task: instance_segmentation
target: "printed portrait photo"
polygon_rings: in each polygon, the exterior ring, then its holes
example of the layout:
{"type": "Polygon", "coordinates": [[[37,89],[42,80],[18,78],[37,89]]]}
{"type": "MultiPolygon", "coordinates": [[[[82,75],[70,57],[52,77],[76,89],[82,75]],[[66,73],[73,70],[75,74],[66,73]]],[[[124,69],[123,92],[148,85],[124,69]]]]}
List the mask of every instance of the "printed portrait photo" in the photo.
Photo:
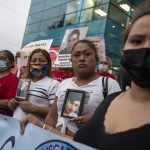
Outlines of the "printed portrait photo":
{"type": "Polygon", "coordinates": [[[85,92],[84,91],[74,90],[68,89],[66,93],[65,99],[61,115],[64,117],[74,118],[78,117],[81,113],[84,99],[85,95],[85,92]]]}

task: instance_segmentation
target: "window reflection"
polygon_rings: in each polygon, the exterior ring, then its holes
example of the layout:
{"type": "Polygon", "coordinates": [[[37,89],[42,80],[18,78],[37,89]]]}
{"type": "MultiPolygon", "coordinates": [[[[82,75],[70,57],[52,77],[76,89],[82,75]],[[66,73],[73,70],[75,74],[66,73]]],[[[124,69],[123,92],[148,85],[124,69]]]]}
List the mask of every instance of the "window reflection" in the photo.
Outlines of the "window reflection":
{"type": "Polygon", "coordinates": [[[37,13],[28,17],[28,19],[27,24],[31,24],[36,22],[40,22],[42,18],[42,13],[40,12],[41,13],[37,13]]]}
{"type": "Polygon", "coordinates": [[[26,27],[25,34],[33,33],[38,32],[39,32],[40,27],[40,23],[36,23],[34,24],[29,25],[26,27]]]}
{"type": "Polygon", "coordinates": [[[76,12],[76,13],[69,14],[65,16],[64,27],[66,25],[70,25],[75,24],[79,22],[79,16],[80,12],[76,12]]]}
{"type": "Polygon", "coordinates": [[[111,0],[84,0],[83,3],[82,9],[83,7],[83,9],[93,7],[106,3],[110,1],[111,0]]]}
{"type": "Polygon", "coordinates": [[[102,5],[92,8],[81,11],[81,13],[80,22],[84,22],[93,20],[98,19],[104,17],[108,16],[107,15],[108,9],[108,4],[104,5],[102,5]]]}
{"type": "Polygon", "coordinates": [[[134,8],[132,4],[130,4],[132,3],[128,1],[130,0],[111,0],[111,4],[112,3],[120,9],[129,15],[131,15],[133,12],[134,8]]]}
{"type": "Polygon", "coordinates": [[[75,0],[67,4],[66,14],[68,14],[74,12],[75,12],[81,9],[81,7],[82,3],[80,1],[82,0],[75,0]]]}
{"type": "Polygon", "coordinates": [[[109,16],[109,17],[118,23],[123,27],[125,28],[128,22],[129,18],[130,17],[118,8],[112,5],[110,5],[109,16]]]}

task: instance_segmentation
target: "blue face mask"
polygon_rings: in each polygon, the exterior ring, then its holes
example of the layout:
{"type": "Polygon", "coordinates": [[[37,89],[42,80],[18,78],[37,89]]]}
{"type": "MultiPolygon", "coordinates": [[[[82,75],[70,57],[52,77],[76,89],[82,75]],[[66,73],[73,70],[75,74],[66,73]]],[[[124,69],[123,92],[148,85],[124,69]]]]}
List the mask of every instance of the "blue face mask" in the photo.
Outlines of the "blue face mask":
{"type": "Polygon", "coordinates": [[[2,72],[8,69],[7,64],[7,62],[2,60],[0,60],[0,72],[2,72]]]}
{"type": "Polygon", "coordinates": [[[48,65],[46,64],[43,65],[42,64],[40,68],[34,67],[32,66],[30,70],[31,75],[34,76],[42,78],[43,77],[47,76],[48,69],[48,65]]]}

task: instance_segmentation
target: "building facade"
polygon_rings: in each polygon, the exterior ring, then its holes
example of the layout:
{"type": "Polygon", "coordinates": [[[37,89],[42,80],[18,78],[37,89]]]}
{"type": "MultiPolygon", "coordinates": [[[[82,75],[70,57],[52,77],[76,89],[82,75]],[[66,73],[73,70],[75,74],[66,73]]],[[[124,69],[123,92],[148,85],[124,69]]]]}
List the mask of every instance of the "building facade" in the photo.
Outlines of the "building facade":
{"type": "Polygon", "coordinates": [[[31,3],[28,19],[26,26],[25,32],[22,45],[23,46],[29,43],[37,40],[50,39],[54,39],[52,46],[59,46],[61,43],[66,29],[76,28],[83,27],[88,27],[87,36],[101,36],[105,38],[106,54],[108,56],[112,59],[114,65],[119,65],[120,57],[120,52],[123,34],[125,28],[130,22],[131,17],[134,10],[135,6],[143,0],[32,0],[31,3]]]}

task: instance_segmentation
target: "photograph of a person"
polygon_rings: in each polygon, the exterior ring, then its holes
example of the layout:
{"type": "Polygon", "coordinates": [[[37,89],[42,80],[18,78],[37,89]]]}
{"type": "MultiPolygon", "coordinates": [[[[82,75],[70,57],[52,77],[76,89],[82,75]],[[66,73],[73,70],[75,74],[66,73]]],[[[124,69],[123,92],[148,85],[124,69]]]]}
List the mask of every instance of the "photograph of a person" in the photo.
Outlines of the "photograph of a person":
{"type": "Polygon", "coordinates": [[[83,103],[85,96],[85,92],[83,91],[78,90],[74,90],[68,89],[66,93],[64,104],[62,110],[61,116],[71,118],[75,118],[79,116],[81,114],[83,103]]]}
{"type": "Polygon", "coordinates": [[[71,50],[75,42],[78,42],[76,41],[80,40],[80,30],[78,29],[76,29],[72,31],[71,30],[70,34],[69,34],[67,39],[66,40],[67,43],[66,48],[62,49],[59,53],[60,54],[70,54],[71,52],[71,50]]]}
{"type": "Polygon", "coordinates": [[[30,84],[30,80],[28,79],[20,79],[19,82],[17,89],[16,95],[16,99],[18,100],[22,100],[20,99],[25,100],[26,100],[28,96],[28,91],[30,84]]]}

